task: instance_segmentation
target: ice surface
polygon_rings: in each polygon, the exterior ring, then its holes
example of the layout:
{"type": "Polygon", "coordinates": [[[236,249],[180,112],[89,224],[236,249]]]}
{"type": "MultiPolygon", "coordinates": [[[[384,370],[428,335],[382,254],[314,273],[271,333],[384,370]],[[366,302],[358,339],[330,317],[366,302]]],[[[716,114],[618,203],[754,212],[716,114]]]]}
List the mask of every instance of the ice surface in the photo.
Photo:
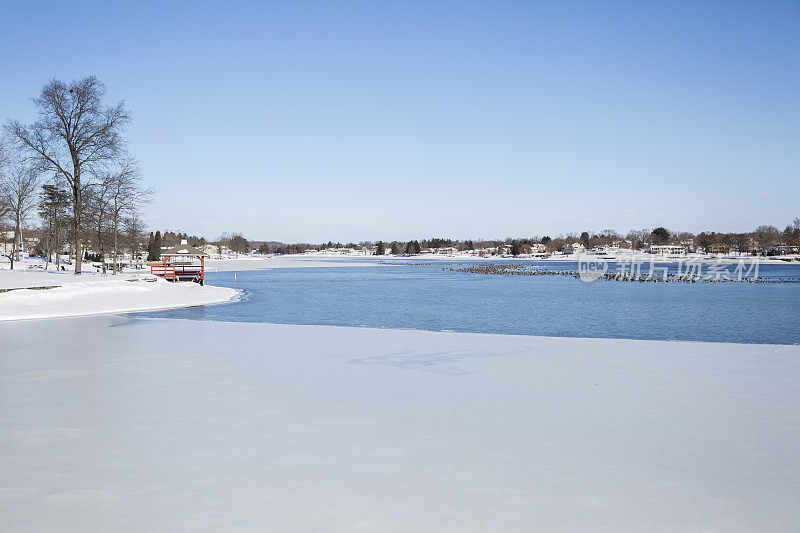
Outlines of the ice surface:
{"type": "Polygon", "coordinates": [[[95,317],[0,324],[0,528],[4,531],[494,531],[797,531],[800,521],[800,347],[503,336],[350,328],[95,317]]]}

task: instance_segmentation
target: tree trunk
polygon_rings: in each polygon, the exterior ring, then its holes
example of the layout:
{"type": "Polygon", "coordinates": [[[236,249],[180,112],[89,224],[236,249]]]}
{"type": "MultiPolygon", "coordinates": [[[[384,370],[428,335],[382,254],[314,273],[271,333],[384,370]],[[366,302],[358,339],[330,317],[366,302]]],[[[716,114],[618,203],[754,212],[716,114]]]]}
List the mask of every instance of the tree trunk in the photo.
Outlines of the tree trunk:
{"type": "Polygon", "coordinates": [[[15,219],[15,235],[14,258],[16,261],[20,261],[20,253],[22,246],[22,238],[21,217],[21,213],[17,211],[15,219]]]}
{"type": "Polygon", "coordinates": [[[59,237],[60,227],[58,219],[58,214],[55,215],[54,222],[54,235],[55,257],[55,268],[58,272],[60,268],[60,246],[59,237]]]}
{"type": "MultiPolygon", "coordinates": [[[[12,252],[10,255],[10,266],[11,270],[14,270],[14,266],[16,253],[16,232],[15,235],[12,245],[12,252]]],[[[4,239],[4,248],[5,246],[5,237],[4,239]]]]}
{"type": "Polygon", "coordinates": [[[75,186],[73,189],[73,197],[74,203],[73,207],[74,223],[74,243],[75,265],[74,273],[77,275],[81,274],[82,259],[81,248],[80,227],[81,229],[81,193],[77,176],[75,186]]]}
{"type": "Polygon", "coordinates": [[[56,222],[54,222],[53,239],[53,246],[54,250],[53,250],[55,258],[55,270],[57,271],[59,270],[60,258],[59,253],[60,251],[58,245],[58,227],[56,222]]]}
{"type": "Polygon", "coordinates": [[[51,261],[52,249],[52,223],[48,222],[47,244],[46,257],[45,271],[47,272],[49,269],[49,265],[51,261]]]}
{"type": "Polygon", "coordinates": [[[113,226],[113,275],[117,275],[117,255],[118,239],[117,235],[118,225],[117,219],[118,218],[114,217],[113,226]]]}
{"type": "Polygon", "coordinates": [[[98,216],[97,241],[100,249],[101,261],[101,265],[102,273],[105,274],[106,272],[105,255],[104,244],[102,238],[102,221],[103,217],[102,212],[98,216]]]}

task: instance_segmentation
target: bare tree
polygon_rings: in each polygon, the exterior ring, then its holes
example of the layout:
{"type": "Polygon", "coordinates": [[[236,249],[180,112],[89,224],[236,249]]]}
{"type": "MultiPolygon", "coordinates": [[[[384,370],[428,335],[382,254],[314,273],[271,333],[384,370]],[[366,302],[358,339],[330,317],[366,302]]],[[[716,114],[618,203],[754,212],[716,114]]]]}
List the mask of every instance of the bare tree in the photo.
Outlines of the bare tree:
{"type": "Polygon", "coordinates": [[[135,160],[129,158],[121,161],[118,168],[106,176],[104,180],[110,184],[108,202],[112,236],[113,275],[117,273],[117,262],[119,242],[120,224],[126,215],[131,216],[135,215],[141,205],[149,201],[154,191],[150,188],[142,188],[140,184],[140,173],[135,160]]]}
{"type": "Polygon", "coordinates": [[[231,240],[231,235],[226,232],[222,234],[217,238],[216,246],[217,244],[218,255],[221,260],[222,254],[223,248],[227,247],[230,248],[231,240]]]}
{"type": "Polygon", "coordinates": [[[770,225],[762,225],[757,227],[753,233],[753,237],[762,251],[766,252],[771,247],[776,245],[779,241],[781,234],[777,227],[770,225]]]}
{"type": "Polygon", "coordinates": [[[110,198],[111,192],[114,186],[113,177],[109,175],[104,175],[99,177],[91,187],[86,189],[84,216],[86,222],[92,224],[94,236],[97,240],[95,250],[99,251],[102,264],[102,273],[106,272],[105,252],[106,234],[108,230],[108,222],[107,218],[110,210],[110,198]]]}
{"type": "MultiPolygon", "coordinates": [[[[7,253],[7,228],[3,222],[8,214],[10,213],[11,209],[4,196],[0,193],[0,236],[2,237],[3,249],[3,253],[7,253]]],[[[4,138],[0,136],[0,176],[5,171],[8,160],[8,155],[7,148],[8,144],[4,138]]]]}
{"type": "Polygon", "coordinates": [[[33,169],[18,163],[12,166],[6,166],[0,177],[0,195],[3,199],[3,203],[8,206],[8,213],[13,217],[14,225],[14,239],[11,256],[11,268],[13,269],[14,261],[19,261],[20,253],[22,249],[23,237],[22,233],[23,223],[31,213],[36,204],[36,193],[40,182],[38,173],[33,169]]]}
{"type": "MultiPolygon", "coordinates": [[[[5,170],[9,159],[6,140],[0,137],[0,176],[5,170]]],[[[0,221],[9,213],[11,209],[3,196],[0,196],[0,221]]]]}
{"type": "Polygon", "coordinates": [[[40,169],[59,173],[68,181],[72,193],[75,265],[75,274],[81,274],[81,237],[83,205],[83,196],[89,184],[90,173],[83,173],[114,158],[123,145],[121,134],[129,118],[123,101],[107,108],[102,102],[107,89],[94,75],[83,79],[67,83],[54,79],[44,86],[40,95],[33,100],[38,113],[38,120],[27,127],[14,120],[8,124],[7,130],[26,147],[40,169]]]}
{"type": "Polygon", "coordinates": [[[636,230],[632,229],[627,233],[626,239],[631,242],[632,248],[636,250],[643,248],[648,242],[649,237],[650,239],[651,230],[649,229],[636,230]]]}
{"type": "Polygon", "coordinates": [[[132,211],[123,221],[123,230],[126,244],[131,253],[132,259],[135,260],[140,259],[140,250],[142,241],[146,239],[145,234],[145,228],[143,223],[136,211],[132,211]]]}

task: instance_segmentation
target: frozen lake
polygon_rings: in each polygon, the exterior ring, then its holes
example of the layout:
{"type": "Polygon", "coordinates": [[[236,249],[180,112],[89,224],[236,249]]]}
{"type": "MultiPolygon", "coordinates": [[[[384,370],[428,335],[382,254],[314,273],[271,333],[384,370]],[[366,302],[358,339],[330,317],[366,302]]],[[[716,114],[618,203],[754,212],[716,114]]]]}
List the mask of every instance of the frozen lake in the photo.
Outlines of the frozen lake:
{"type": "MultiPolygon", "coordinates": [[[[397,264],[368,267],[282,269],[211,273],[207,282],[246,290],[246,300],[237,304],[166,311],[147,316],[223,321],[310,324],[552,336],[784,344],[800,343],[800,283],[761,284],[721,283],[652,283],[597,281],[590,283],[562,276],[491,276],[442,270],[466,265],[439,261],[417,265],[397,264]]],[[[800,279],[800,264],[761,265],[758,276],[768,280],[800,279]]],[[[577,270],[577,263],[517,261],[550,270],[577,270]]],[[[676,265],[664,265],[673,273],[676,265]]]]}
{"type": "Polygon", "coordinates": [[[800,523],[800,387],[800,349],[796,346],[555,338],[185,320],[91,317],[0,324],[0,528],[4,531],[592,531],[637,531],[796,532],[800,523]]]}

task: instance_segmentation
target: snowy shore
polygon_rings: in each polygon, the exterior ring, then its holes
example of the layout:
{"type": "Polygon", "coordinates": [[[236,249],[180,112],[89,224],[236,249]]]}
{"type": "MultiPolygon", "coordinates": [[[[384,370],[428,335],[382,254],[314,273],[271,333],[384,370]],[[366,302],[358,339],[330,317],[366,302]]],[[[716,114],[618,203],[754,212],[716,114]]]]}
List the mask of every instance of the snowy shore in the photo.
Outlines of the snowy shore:
{"type": "MultiPolygon", "coordinates": [[[[562,262],[580,262],[590,261],[607,262],[672,263],[692,261],[725,264],[752,263],[756,262],[764,264],[790,264],[800,262],[800,257],[794,255],[790,256],[768,257],[744,255],[738,256],[691,254],[683,256],[665,256],[654,254],[639,253],[631,254],[621,254],[607,257],[589,254],[570,254],[543,256],[519,255],[521,256],[501,255],[480,256],[463,253],[455,254],[432,254],[428,253],[405,257],[385,255],[384,258],[399,259],[407,259],[417,261],[487,261],[510,262],[519,261],[562,262]]],[[[314,257],[315,254],[310,254],[306,257],[314,257]]]]}
{"type": "MultiPolygon", "coordinates": [[[[194,283],[172,283],[152,276],[144,271],[123,273],[115,276],[97,273],[91,264],[86,263],[80,276],[73,275],[71,271],[44,271],[38,268],[42,261],[28,259],[18,264],[18,269],[0,268],[0,321],[68,317],[113,313],[122,313],[216,304],[230,301],[238,295],[235,289],[207,285],[202,287],[194,283]]],[[[285,268],[320,268],[376,266],[376,262],[359,262],[349,258],[330,258],[316,259],[305,256],[280,256],[264,258],[244,257],[238,259],[206,260],[206,272],[285,268]]]]}
{"type": "Polygon", "coordinates": [[[512,262],[519,261],[562,262],[583,262],[587,261],[610,262],[668,263],[687,262],[703,262],[725,264],[752,263],[756,262],[764,264],[790,264],[800,262],[800,255],[773,256],[769,257],[731,254],[707,254],[693,253],[680,256],[671,256],[638,252],[633,253],[623,252],[609,256],[588,253],[582,254],[523,255],[513,256],[508,254],[500,255],[487,255],[481,256],[470,252],[444,253],[424,253],[413,255],[395,255],[387,254],[382,256],[353,254],[349,255],[337,254],[324,251],[318,251],[295,255],[260,258],[256,256],[247,256],[234,260],[230,259],[214,260],[213,264],[223,270],[235,270],[228,267],[236,261],[243,265],[263,265],[254,268],[279,268],[303,266],[331,266],[330,262],[340,262],[339,266],[375,266],[375,260],[398,261],[426,261],[459,262],[482,261],[512,262]],[[371,260],[357,262],[367,258],[371,260]]]}
{"type": "Polygon", "coordinates": [[[214,304],[227,302],[236,297],[237,293],[234,289],[223,287],[201,286],[195,283],[170,283],[163,279],[141,274],[103,275],[89,272],[76,276],[69,272],[49,272],[18,270],[0,270],[0,321],[52,318],[166,309],[172,308],[214,304]]]}
{"type": "Polygon", "coordinates": [[[0,324],[0,516],[7,531],[650,531],[795,532],[800,521],[800,410],[800,347],[507,336],[328,327],[95,317],[0,324]]]}

